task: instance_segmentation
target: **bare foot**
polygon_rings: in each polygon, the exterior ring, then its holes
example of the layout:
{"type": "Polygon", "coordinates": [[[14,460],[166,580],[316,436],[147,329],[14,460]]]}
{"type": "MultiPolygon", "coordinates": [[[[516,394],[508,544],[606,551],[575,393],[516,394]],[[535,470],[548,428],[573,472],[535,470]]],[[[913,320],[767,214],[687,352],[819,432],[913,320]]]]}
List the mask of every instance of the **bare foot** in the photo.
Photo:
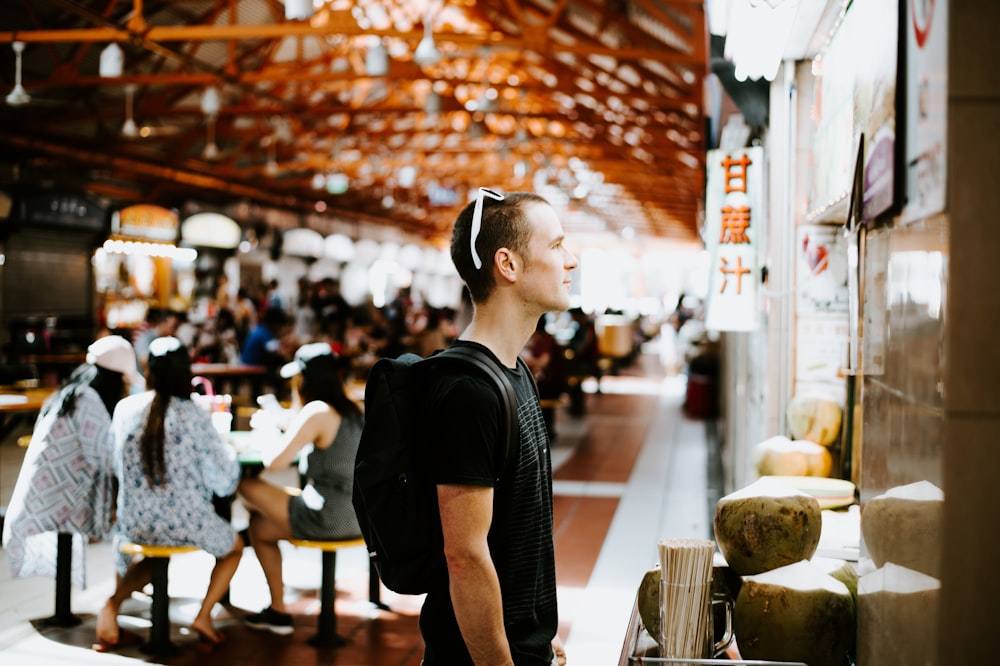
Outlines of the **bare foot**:
{"type": "Polygon", "coordinates": [[[204,620],[197,617],[191,625],[191,629],[197,633],[202,641],[208,642],[214,644],[218,644],[222,642],[224,638],[222,634],[216,632],[210,620],[204,620]]]}
{"type": "Polygon", "coordinates": [[[118,644],[119,640],[119,628],[117,622],[117,608],[116,610],[109,600],[100,610],[97,619],[97,624],[96,635],[98,643],[104,650],[112,648],[118,644]]]}

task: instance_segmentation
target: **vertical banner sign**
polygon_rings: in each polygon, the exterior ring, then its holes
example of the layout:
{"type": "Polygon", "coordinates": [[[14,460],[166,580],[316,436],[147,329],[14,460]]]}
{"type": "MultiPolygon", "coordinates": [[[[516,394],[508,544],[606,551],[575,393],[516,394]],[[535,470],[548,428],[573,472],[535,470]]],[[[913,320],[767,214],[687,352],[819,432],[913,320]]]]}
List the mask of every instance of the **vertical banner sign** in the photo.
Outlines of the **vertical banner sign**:
{"type": "Polygon", "coordinates": [[[709,274],[709,288],[706,306],[706,329],[718,331],[750,331],[757,327],[757,295],[760,276],[757,260],[757,248],[763,226],[763,179],[764,157],[762,147],[732,151],[708,150],[708,164],[706,206],[706,243],[711,259],[709,274]]]}

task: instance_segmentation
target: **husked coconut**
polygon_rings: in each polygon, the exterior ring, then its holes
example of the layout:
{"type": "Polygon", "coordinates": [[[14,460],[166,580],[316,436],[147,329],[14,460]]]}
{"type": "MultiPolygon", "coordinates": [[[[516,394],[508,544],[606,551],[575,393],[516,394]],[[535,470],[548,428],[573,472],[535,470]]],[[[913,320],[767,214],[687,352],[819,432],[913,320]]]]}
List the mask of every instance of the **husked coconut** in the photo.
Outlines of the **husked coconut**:
{"type": "Polygon", "coordinates": [[[809,440],[793,440],[781,435],[767,439],[756,445],[753,450],[753,458],[756,470],[760,476],[809,476],[828,477],[832,469],[832,455],[827,448],[809,440]]]}
{"type": "Polygon", "coordinates": [[[914,570],[890,563],[861,577],[858,584],[858,618],[857,663],[884,666],[922,666],[935,663],[939,609],[940,580],[914,570]]]}
{"type": "Polygon", "coordinates": [[[803,561],[754,576],[745,577],[734,607],[733,628],[741,656],[747,659],[803,662],[813,666],[843,666],[857,628],[854,607],[848,588],[811,562],[803,561]]]}
{"type": "Polygon", "coordinates": [[[808,440],[824,446],[829,446],[835,442],[840,432],[843,411],[839,403],[819,395],[798,394],[790,400],[786,410],[786,420],[791,438],[797,440],[808,440]]]}
{"type": "Polygon", "coordinates": [[[878,568],[890,562],[934,577],[940,574],[940,558],[944,492],[926,480],[915,483],[896,487],[870,500],[864,505],[861,516],[861,530],[868,553],[878,568]]]}
{"type": "Polygon", "coordinates": [[[852,597],[852,601],[856,602],[859,576],[856,567],[850,562],[837,558],[817,557],[813,557],[810,561],[821,571],[841,582],[847,587],[852,597]]]}
{"type": "MultiPolygon", "coordinates": [[[[810,561],[826,574],[843,583],[847,588],[851,596],[853,611],[857,614],[857,595],[859,575],[857,569],[853,563],[838,558],[814,557],[810,561]]],[[[856,656],[856,632],[853,631],[848,649],[849,656],[856,656]]]]}
{"type": "Polygon", "coordinates": [[[817,499],[777,480],[762,478],[747,486],[718,500],[714,518],[714,530],[717,543],[730,568],[741,576],[757,574],[811,558],[815,552],[819,542],[822,525],[822,513],[817,499]]]}

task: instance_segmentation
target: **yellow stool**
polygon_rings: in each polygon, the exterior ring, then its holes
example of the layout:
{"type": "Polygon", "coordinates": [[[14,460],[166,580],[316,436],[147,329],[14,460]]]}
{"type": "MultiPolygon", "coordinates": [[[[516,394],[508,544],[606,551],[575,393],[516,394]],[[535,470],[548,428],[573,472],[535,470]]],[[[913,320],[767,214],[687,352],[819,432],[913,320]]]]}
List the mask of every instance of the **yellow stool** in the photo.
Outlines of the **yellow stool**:
{"type": "MultiPolygon", "coordinates": [[[[321,607],[318,622],[318,632],[307,642],[318,647],[338,647],[345,644],[347,640],[337,634],[337,619],[335,611],[335,593],[336,554],[339,549],[365,546],[364,538],[322,541],[316,540],[288,539],[289,543],[297,547],[318,549],[322,551],[322,568],[320,594],[321,607]]],[[[370,559],[370,574],[369,585],[370,601],[381,609],[389,608],[380,602],[380,585],[373,561],[370,559]]]]}
{"type": "Polygon", "coordinates": [[[152,572],[152,582],[153,590],[149,639],[140,649],[146,654],[163,655],[177,652],[178,648],[170,639],[168,580],[168,566],[170,557],[199,550],[197,546],[183,545],[178,546],[143,544],[123,542],[118,546],[121,553],[136,556],[141,556],[150,560],[152,572]]]}

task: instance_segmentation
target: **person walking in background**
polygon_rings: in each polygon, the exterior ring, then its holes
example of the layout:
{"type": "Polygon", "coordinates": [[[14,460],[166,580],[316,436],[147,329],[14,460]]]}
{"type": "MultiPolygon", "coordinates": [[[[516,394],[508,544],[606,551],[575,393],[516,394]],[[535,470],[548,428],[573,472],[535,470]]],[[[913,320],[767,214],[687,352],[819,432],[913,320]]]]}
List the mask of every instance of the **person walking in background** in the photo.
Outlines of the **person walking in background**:
{"type": "MultiPolygon", "coordinates": [[[[148,379],[151,390],[122,400],[113,414],[111,426],[112,460],[118,482],[116,542],[122,539],[140,543],[195,546],[217,557],[204,599],[191,627],[204,640],[217,644],[223,637],[213,627],[212,610],[225,594],[242,555],[243,541],[229,522],[217,513],[212,503],[213,495],[226,496],[235,493],[241,471],[233,448],[225,443],[214,428],[209,413],[191,400],[190,352],[174,337],[160,337],[150,344],[148,379]]],[[[98,614],[97,645],[106,650],[119,642],[117,615],[122,602],[152,579],[148,560],[134,561],[116,548],[116,588],[98,614]]]]}
{"type": "Polygon", "coordinates": [[[245,622],[251,627],[286,635],[292,633],[292,617],[285,609],[281,554],[277,541],[284,539],[336,540],[361,536],[352,503],[354,463],[364,422],[361,408],[345,394],[343,383],[344,366],[326,342],[305,344],[296,352],[295,359],[282,368],[281,377],[301,379],[298,391],[304,403],[301,410],[292,419],[274,455],[265,461],[266,469],[286,469],[299,456],[306,455],[306,464],[300,467],[308,481],[300,493],[276,486],[261,478],[248,478],[240,482],[238,492],[250,515],[249,531],[251,543],[266,577],[271,599],[270,607],[246,617],[245,622]]]}
{"type": "Polygon", "coordinates": [[[172,336],[176,333],[181,321],[180,313],[156,308],[151,308],[147,313],[144,328],[136,333],[133,342],[140,373],[145,373],[148,363],[149,345],[155,339],[166,336],[172,336]]]}
{"type": "Polygon", "coordinates": [[[297,347],[291,334],[292,322],[288,314],[280,308],[273,307],[266,310],[260,322],[248,335],[242,347],[241,362],[247,365],[263,366],[265,370],[265,382],[271,387],[281,387],[282,381],[278,374],[279,368],[291,358],[293,350],[297,347]]]}
{"type": "Polygon", "coordinates": [[[550,443],[556,440],[555,422],[555,407],[551,405],[552,401],[558,400],[567,389],[566,361],[563,350],[553,334],[546,329],[546,315],[539,318],[537,326],[521,354],[536,380],[540,399],[547,402],[542,408],[550,443]]]}
{"type": "Polygon", "coordinates": [[[102,537],[109,532],[115,499],[109,433],[112,413],[117,403],[126,394],[127,384],[139,383],[133,346],[121,336],[112,335],[100,338],[89,346],[85,363],[75,369],[56,393],[49,397],[41,409],[6,512],[3,530],[3,544],[12,577],[42,576],[55,577],[58,532],[73,534],[72,582],[81,588],[85,583],[85,539],[102,537]]]}
{"type": "Polygon", "coordinates": [[[420,627],[425,646],[423,663],[427,666],[475,664],[541,666],[566,662],[557,634],[558,622],[553,535],[551,464],[546,429],[530,372],[518,356],[544,313],[568,308],[571,273],[578,261],[564,245],[564,232],[555,210],[542,198],[532,193],[499,194],[481,187],[475,201],[466,206],[455,221],[450,255],[474,303],[473,319],[454,345],[475,346],[485,351],[506,375],[516,391],[520,444],[501,467],[496,455],[502,444],[504,416],[498,393],[486,379],[473,371],[445,370],[431,381],[427,414],[426,465],[437,490],[447,576],[432,581],[420,614],[420,627]]]}

